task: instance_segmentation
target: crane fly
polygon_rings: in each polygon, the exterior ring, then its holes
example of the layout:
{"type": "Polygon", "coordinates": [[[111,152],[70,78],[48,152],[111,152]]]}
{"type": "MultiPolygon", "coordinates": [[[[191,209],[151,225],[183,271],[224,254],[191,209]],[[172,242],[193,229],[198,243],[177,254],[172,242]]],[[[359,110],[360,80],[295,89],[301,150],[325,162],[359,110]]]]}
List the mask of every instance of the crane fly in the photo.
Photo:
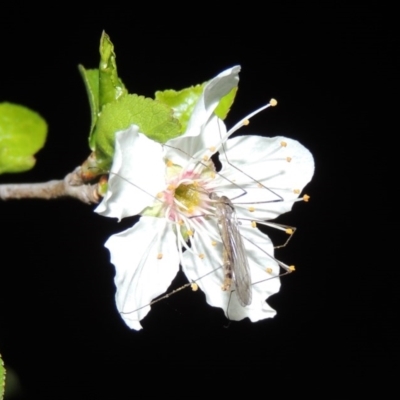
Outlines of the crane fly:
{"type": "Polygon", "coordinates": [[[238,229],[238,222],[233,204],[229,198],[225,196],[219,196],[214,192],[210,194],[210,199],[215,201],[215,209],[223,247],[223,266],[224,280],[221,287],[223,291],[227,291],[231,289],[233,280],[237,295],[240,304],[244,307],[250,304],[252,300],[251,281],[250,269],[242,237],[238,229]]]}

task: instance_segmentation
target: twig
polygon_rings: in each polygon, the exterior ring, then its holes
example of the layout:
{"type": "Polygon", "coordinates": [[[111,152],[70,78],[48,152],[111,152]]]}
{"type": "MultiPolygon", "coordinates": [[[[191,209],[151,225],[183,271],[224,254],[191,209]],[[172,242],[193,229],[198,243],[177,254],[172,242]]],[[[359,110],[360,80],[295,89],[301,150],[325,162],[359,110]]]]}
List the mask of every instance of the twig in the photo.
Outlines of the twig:
{"type": "Polygon", "coordinates": [[[96,184],[92,185],[86,184],[82,181],[80,173],[80,167],[77,167],[73,172],[69,174],[62,180],[54,180],[42,183],[22,184],[4,184],[0,185],[0,200],[23,199],[33,198],[46,199],[54,199],[62,197],[71,197],[79,200],[87,204],[98,203],[100,199],[98,192],[98,185],[96,184]]]}

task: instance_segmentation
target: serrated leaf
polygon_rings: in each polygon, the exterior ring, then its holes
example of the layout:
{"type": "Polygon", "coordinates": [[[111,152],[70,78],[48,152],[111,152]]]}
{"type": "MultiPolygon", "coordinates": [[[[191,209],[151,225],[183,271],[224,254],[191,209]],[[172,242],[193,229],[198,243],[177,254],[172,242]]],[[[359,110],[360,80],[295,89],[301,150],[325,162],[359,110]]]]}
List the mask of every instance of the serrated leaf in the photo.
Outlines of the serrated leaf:
{"type": "Polygon", "coordinates": [[[181,133],[185,132],[189,120],[192,114],[194,108],[197,102],[204,90],[206,83],[197,85],[178,91],[173,90],[157,91],[155,94],[155,99],[162,102],[172,108],[174,112],[174,117],[178,119],[181,124],[182,129],[181,133]]]}
{"type": "Polygon", "coordinates": [[[33,155],[44,146],[47,134],[47,125],[44,119],[37,113],[27,108],[20,105],[9,103],[0,103],[0,173],[13,173],[26,171],[32,168],[35,164],[36,160],[33,155]]]}
{"type": "Polygon", "coordinates": [[[225,119],[234,101],[238,88],[239,87],[234,87],[228,94],[221,98],[221,99],[218,105],[214,111],[214,112],[217,116],[223,120],[225,119]]]}
{"type": "Polygon", "coordinates": [[[115,102],[109,104],[104,107],[98,119],[95,130],[96,150],[96,158],[102,163],[111,163],[114,151],[115,132],[126,129],[133,124],[138,125],[141,132],[150,138],[163,144],[170,139],[179,136],[181,130],[181,126],[178,120],[174,118],[172,110],[165,104],[155,100],[133,94],[126,96],[115,102]]]}
{"type": "Polygon", "coordinates": [[[99,78],[99,97],[100,111],[103,106],[120,98],[128,93],[124,85],[118,76],[116,62],[116,55],[114,51],[114,47],[108,35],[103,31],[100,43],[100,55],[99,78]]]}
{"type": "Polygon", "coordinates": [[[0,354],[0,400],[3,400],[5,387],[5,380],[6,372],[3,361],[0,354]]]}
{"type": "Polygon", "coordinates": [[[89,101],[91,112],[91,123],[89,139],[89,145],[92,151],[94,147],[93,132],[99,111],[99,73],[98,69],[92,69],[86,70],[81,64],[78,67],[85,85],[89,101]]]}
{"type": "Polygon", "coordinates": [[[91,110],[91,124],[89,136],[89,147],[93,152],[96,146],[95,129],[98,117],[105,105],[113,102],[123,97],[128,93],[122,81],[117,75],[116,56],[114,51],[114,47],[108,35],[103,31],[100,42],[100,58],[99,69],[86,70],[83,66],[79,66],[80,72],[84,81],[88,96],[91,110]]]}

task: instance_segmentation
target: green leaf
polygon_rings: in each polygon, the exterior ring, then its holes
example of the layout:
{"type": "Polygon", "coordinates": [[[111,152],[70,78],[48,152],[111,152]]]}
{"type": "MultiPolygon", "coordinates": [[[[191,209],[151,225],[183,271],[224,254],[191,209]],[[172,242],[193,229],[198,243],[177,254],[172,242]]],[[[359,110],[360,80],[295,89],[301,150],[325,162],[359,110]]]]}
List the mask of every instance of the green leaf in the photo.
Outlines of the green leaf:
{"type": "Polygon", "coordinates": [[[206,82],[205,83],[194,86],[178,91],[173,90],[157,91],[155,94],[155,99],[167,105],[173,109],[174,113],[174,117],[178,119],[181,124],[181,133],[185,132],[187,127],[188,122],[192,114],[194,108],[198,100],[203,92],[206,82]]]}
{"type": "Polygon", "coordinates": [[[98,69],[94,69],[86,70],[81,64],[78,67],[84,82],[89,100],[91,112],[91,123],[89,139],[89,145],[92,150],[94,149],[94,141],[92,133],[93,133],[99,111],[99,73],[98,69]]]}
{"type": "Polygon", "coordinates": [[[27,171],[33,167],[36,161],[33,155],[42,148],[45,142],[47,134],[47,125],[44,119],[37,113],[23,106],[9,103],[0,103],[0,173],[11,173],[27,171]]]}
{"type": "Polygon", "coordinates": [[[100,111],[103,106],[116,100],[122,97],[128,93],[117,73],[116,58],[113,45],[108,35],[103,31],[100,43],[100,55],[99,78],[99,97],[100,111]]]}
{"type": "Polygon", "coordinates": [[[181,126],[178,120],[174,118],[172,110],[166,105],[158,101],[133,94],[126,96],[115,102],[109,104],[104,107],[98,119],[95,130],[96,148],[96,157],[99,167],[108,168],[112,161],[114,150],[115,134],[117,131],[126,129],[133,124],[139,126],[140,131],[153,140],[163,143],[179,135],[181,131],[181,126]]]}
{"type": "Polygon", "coordinates": [[[81,65],[78,67],[84,81],[91,109],[91,124],[89,136],[89,147],[93,152],[96,146],[95,127],[99,116],[104,106],[121,98],[128,93],[123,83],[117,74],[116,57],[113,44],[107,34],[103,31],[100,42],[100,58],[99,69],[93,69],[87,70],[81,65]]]}
{"type": "MultiPolygon", "coordinates": [[[[187,125],[196,104],[203,92],[207,82],[178,91],[173,90],[157,91],[155,94],[155,98],[171,107],[174,111],[174,116],[180,121],[182,128],[182,133],[186,131],[187,125]]],[[[237,91],[237,87],[235,87],[226,95],[221,99],[214,112],[220,119],[225,119],[233,103],[237,91]]]]}
{"type": "Polygon", "coordinates": [[[0,354],[0,400],[2,400],[4,396],[5,381],[6,371],[0,354]]]}
{"type": "Polygon", "coordinates": [[[234,101],[238,88],[239,87],[234,87],[229,93],[222,98],[221,99],[218,105],[214,111],[214,112],[217,116],[223,120],[225,119],[234,101]]]}

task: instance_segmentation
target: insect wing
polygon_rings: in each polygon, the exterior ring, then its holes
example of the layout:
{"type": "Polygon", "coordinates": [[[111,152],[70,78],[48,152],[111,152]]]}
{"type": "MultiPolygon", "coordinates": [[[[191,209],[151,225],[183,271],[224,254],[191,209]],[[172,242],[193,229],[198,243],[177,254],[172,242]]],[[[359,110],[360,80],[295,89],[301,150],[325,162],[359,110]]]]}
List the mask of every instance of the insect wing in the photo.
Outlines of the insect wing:
{"type": "Polygon", "coordinates": [[[246,252],[242,237],[239,231],[237,218],[235,212],[233,212],[232,219],[228,222],[229,236],[231,243],[232,254],[233,258],[232,267],[238,299],[242,306],[250,305],[252,300],[251,281],[250,269],[246,252]]]}
{"type": "Polygon", "coordinates": [[[221,228],[221,236],[229,265],[232,270],[238,299],[242,306],[246,306],[250,304],[252,300],[250,269],[246,252],[242,238],[238,228],[238,223],[234,207],[230,200],[227,197],[223,196],[218,200],[220,201],[217,205],[221,228]]]}

